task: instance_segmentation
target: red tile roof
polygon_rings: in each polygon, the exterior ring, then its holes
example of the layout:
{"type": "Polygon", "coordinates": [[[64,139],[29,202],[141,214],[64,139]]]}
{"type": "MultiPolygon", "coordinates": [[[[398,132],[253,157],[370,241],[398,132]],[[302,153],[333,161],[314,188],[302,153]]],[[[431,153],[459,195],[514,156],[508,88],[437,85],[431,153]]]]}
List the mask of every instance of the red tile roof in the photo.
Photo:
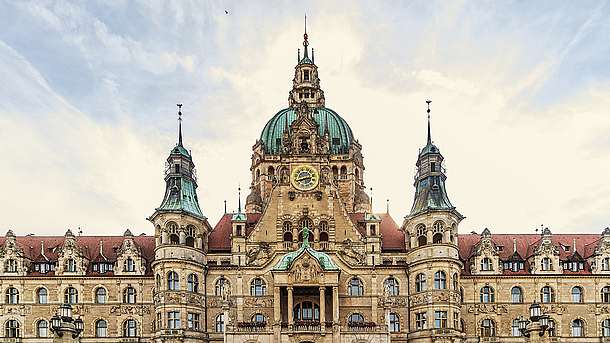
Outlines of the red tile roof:
{"type": "MultiPolygon", "coordinates": [[[[232,225],[231,220],[233,216],[233,213],[226,213],[221,218],[214,228],[213,232],[208,237],[209,252],[221,252],[230,251],[231,246],[230,237],[232,233],[232,225]]],[[[247,222],[246,227],[248,236],[250,234],[256,224],[261,219],[261,214],[257,213],[246,214],[247,218],[247,222]]]]}

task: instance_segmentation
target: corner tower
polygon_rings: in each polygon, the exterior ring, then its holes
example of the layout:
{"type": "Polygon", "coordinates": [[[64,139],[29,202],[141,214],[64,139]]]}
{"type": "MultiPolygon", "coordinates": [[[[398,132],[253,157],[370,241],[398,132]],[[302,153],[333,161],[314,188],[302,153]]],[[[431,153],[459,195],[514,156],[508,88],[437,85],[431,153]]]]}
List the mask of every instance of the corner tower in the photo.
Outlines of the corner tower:
{"type": "Polygon", "coordinates": [[[189,330],[179,322],[186,323],[187,319],[201,321],[205,318],[205,295],[199,288],[204,286],[207,245],[207,238],[212,229],[199,207],[196,190],[197,186],[196,170],[190,152],[185,149],[182,143],[182,119],[181,104],[178,104],[179,125],[178,142],[166,160],[165,175],[166,190],[162,203],[148,219],[155,227],[156,244],[154,261],[152,266],[156,282],[153,295],[156,317],[154,332],[154,342],[165,342],[171,337],[181,336],[181,342],[200,342],[204,337],[204,332],[189,330]]]}
{"type": "Polygon", "coordinates": [[[461,270],[461,263],[459,259],[457,241],[458,225],[464,217],[457,212],[449,200],[445,187],[446,176],[443,157],[431,139],[430,118],[430,101],[428,101],[428,123],[427,142],[424,148],[419,152],[414,185],[416,189],[412,209],[404,221],[402,227],[405,237],[409,278],[414,281],[410,283],[409,299],[411,315],[411,327],[417,330],[423,330],[423,325],[432,330],[425,330],[412,342],[451,341],[463,341],[464,335],[460,330],[461,321],[460,314],[461,302],[459,277],[461,270]]]}

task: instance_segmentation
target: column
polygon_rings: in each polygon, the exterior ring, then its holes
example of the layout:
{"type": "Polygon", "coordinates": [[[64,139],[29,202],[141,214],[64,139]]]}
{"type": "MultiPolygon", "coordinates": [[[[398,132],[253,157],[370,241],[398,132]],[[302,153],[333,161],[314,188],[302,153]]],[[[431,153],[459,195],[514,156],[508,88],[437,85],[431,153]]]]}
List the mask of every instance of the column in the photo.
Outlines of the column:
{"type": "Polygon", "coordinates": [[[443,238],[443,243],[447,243],[449,244],[453,243],[451,241],[450,233],[451,233],[449,228],[445,228],[444,233],[443,231],[444,240],[443,238]]]}
{"type": "Polygon", "coordinates": [[[333,322],[338,324],[339,322],[339,301],[338,286],[333,286],[333,322]]]}
{"type": "Polygon", "coordinates": [[[292,330],[293,322],[294,322],[293,315],[293,289],[292,285],[287,287],[288,291],[288,321],[289,329],[292,330]]]}
{"type": "Polygon", "coordinates": [[[281,315],[280,296],[280,287],[278,286],[274,286],[274,324],[277,323],[281,323],[281,315]]]}
{"type": "Polygon", "coordinates": [[[325,286],[321,286],[319,287],[320,297],[320,325],[321,325],[320,329],[321,331],[325,331],[326,326],[325,324],[326,320],[325,311],[326,311],[325,306],[325,286]]]}

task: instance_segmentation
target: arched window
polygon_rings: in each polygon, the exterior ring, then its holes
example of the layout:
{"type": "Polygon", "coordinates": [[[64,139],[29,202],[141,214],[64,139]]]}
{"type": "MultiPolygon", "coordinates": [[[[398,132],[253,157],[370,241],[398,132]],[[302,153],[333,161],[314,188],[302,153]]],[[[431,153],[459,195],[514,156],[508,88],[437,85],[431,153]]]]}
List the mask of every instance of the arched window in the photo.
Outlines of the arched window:
{"type": "Polygon", "coordinates": [[[194,247],[196,245],[195,244],[196,228],[193,226],[188,225],[186,229],[186,245],[190,247],[194,247]]]}
{"type": "Polygon", "coordinates": [[[95,337],[107,337],[107,323],[105,320],[101,319],[102,320],[98,320],[95,324],[95,337]]]}
{"type": "Polygon", "coordinates": [[[274,170],[273,166],[269,166],[268,169],[267,173],[268,175],[269,180],[273,180],[274,170]]]}
{"type": "Polygon", "coordinates": [[[399,286],[397,280],[393,278],[388,278],[385,282],[385,286],[389,287],[390,293],[390,295],[394,296],[398,296],[399,294],[399,286]]]}
{"type": "Polygon", "coordinates": [[[5,328],[5,337],[12,338],[20,337],[20,327],[19,322],[13,319],[9,319],[11,320],[6,321],[5,328]]]}
{"type": "Polygon", "coordinates": [[[179,236],[176,234],[171,234],[170,237],[170,244],[179,244],[179,236]]]}
{"type": "Polygon", "coordinates": [[[6,304],[18,304],[19,302],[19,292],[16,288],[12,287],[11,287],[6,290],[6,304]]]}
{"type": "Polygon", "coordinates": [[[78,303],[78,291],[73,287],[68,287],[64,292],[64,303],[73,304],[78,303]]]}
{"type": "Polygon", "coordinates": [[[251,281],[251,296],[262,296],[266,295],[266,284],[264,280],[260,278],[257,278],[251,281]]]}
{"type": "Polygon", "coordinates": [[[610,319],[604,319],[602,323],[602,336],[606,337],[610,337],[610,319]]]}
{"type": "Polygon", "coordinates": [[[45,338],[49,336],[48,335],[49,330],[48,323],[46,320],[41,320],[37,322],[37,337],[41,338],[45,338]]]}
{"type": "Polygon", "coordinates": [[[161,289],[161,284],[162,286],[161,279],[161,275],[157,274],[156,277],[156,285],[157,291],[160,291],[161,289]]]}
{"type": "Polygon", "coordinates": [[[65,263],[65,271],[68,272],[75,272],[76,270],[76,265],[74,260],[72,259],[67,259],[65,263]]]}
{"type": "Polygon", "coordinates": [[[364,321],[364,317],[360,314],[358,313],[354,313],[348,317],[348,326],[351,332],[352,331],[359,331],[363,330],[363,328],[359,326],[353,324],[365,322],[364,321]]]}
{"type": "Polygon", "coordinates": [[[583,337],[584,335],[584,328],[583,321],[579,319],[575,319],[572,323],[572,337],[583,337]]]}
{"type": "Polygon", "coordinates": [[[293,317],[295,320],[308,321],[318,321],[320,318],[320,310],[319,305],[310,301],[304,301],[294,306],[293,311],[293,317]]]}
{"type": "Polygon", "coordinates": [[[338,178],[338,168],[335,166],[333,166],[332,169],[333,178],[336,179],[338,178]]]}
{"type": "Polygon", "coordinates": [[[320,241],[323,242],[327,242],[329,239],[328,233],[326,232],[321,232],[320,235],[320,241]]]}
{"type": "Polygon", "coordinates": [[[134,272],[135,270],[135,264],[132,258],[127,258],[124,263],[124,271],[127,272],[134,272]]]}
{"type": "Polygon", "coordinates": [[[610,258],[607,257],[602,260],[602,269],[603,271],[607,271],[610,270],[610,258]]]}
{"type": "Polygon", "coordinates": [[[426,229],[424,225],[419,225],[416,230],[417,238],[418,242],[418,246],[422,246],[427,244],[427,236],[426,229]]]}
{"type": "Polygon", "coordinates": [[[547,271],[552,270],[552,263],[550,258],[543,258],[541,262],[542,268],[543,271],[547,271]]]}
{"type": "Polygon", "coordinates": [[[95,302],[101,304],[106,303],[107,299],[107,292],[105,288],[101,287],[100,287],[96,289],[95,294],[95,302]]]}
{"type": "Polygon", "coordinates": [[[582,288],[578,287],[580,286],[576,286],[572,288],[571,292],[572,298],[572,302],[576,303],[580,303],[583,302],[583,293],[582,288]]]}
{"type": "Polygon", "coordinates": [[[522,336],[522,332],[523,331],[519,330],[519,319],[514,319],[512,322],[511,328],[511,332],[513,337],[520,337],[522,336]]]}
{"type": "Polygon", "coordinates": [[[177,273],[173,271],[168,274],[168,290],[172,290],[175,291],[179,290],[179,277],[177,273]]]}
{"type": "Polygon", "coordinates": [[[446,275],[443,271],[439,271],[435,273],[435,280],[434,278],[435,288],[436,290],[445,289],[446,289],[446,275]]]}
{"type": "Polygon", "coordinates": [[[340,170],[341,178],[342,179],[346,179],[347,177],[347,170],[346,166],[342,166],[340,170]]]}
{"type": "Polygon", "coordinates": [[[123,293],[123,303],[132,303],[130,304],[136,303],[137,299],[137,297],[136,290],[132,287],[130,286],[126,288],[125,289],[123,293]]]}
{"type": "Polygon", "coordinates": [[[215,294],[216,296],[220,296],[223,295],[224,290],[223,289],[223,285],[226,284],[230,287],[230,282],[225,278],[221,278],[217,280],[215,284],[215,294]]]}
{"type": "Polygon", "coordinates": [[[489,258],[483,258],[481,264],[481,270],[484,271],[488,271],[492,270],[492,260],[489,258]]]}
{"type": "Polygon", "coordinates": [[[363,284],[361,280],[357,278],[354,278],[349,281],[348,286],[348,295],[353,296],[360,296],[364,295],[364,291],[363,284]]]}
{"type": "Polygon", "coordinates": [[[485,303],[494,302],[494,289],[488,286],[484,286],[486,287],[481,288],[480,294],[480,298],[481,302],[485,303]]]}
{"type": "Polygon", "coordinates": [[[216,318],[215,323],[215,330],[217,333],[221,333],[224,332],[224,314],[220,313],[216,318]]]}
{"type": "Polygon", "coordinates": [[[286,242],[292,242],[293,238],[293,236],[291,232],[285,232],[283,236],[283,240],[286,242]]]}
{"type": "Polygon", "coordinates": [[[133,319],[128,319],[124,322],[123,327],[123,333],[124,337],[136,337],[137,335],[137,324],[135,320],[133,319]]]}
{"type": "Polygon", "coordinates": [[[516,286],[511,289],[511,301],[514,303],[519,303],[523,302],[522,293],[522,291],[520,287],[516,287],[516,286]]]}
{"type": "Polygon", "coordinates": [[[601,301],[606,303],[610,302],[610,287],[608,286],[606,286],[602,288],[601,293],[601,301]]]}
{"type": "Polygon", "coordinates": [[[390,332],[400,332],[400,321],[399,316],[395,313],[391,313],[389,314],[390,324],[390,332]]]}
{"type": "Polygon", "coordinates": [[[540,297],[542,303],[545,303],[554,302],[554,291],[550,286],[546,286],[541,289],[540,297]]]}
{"type": "Polygon", "coordinates": [[[258,314],[254,314],[251,318],[252,325],[252,329],[255,331],[263,331],[264,329],[264,325],[266,325],[266,318],[263,314],[257,313],[258,314]]]}
{"type": "Polygon", "coordinates": [[[17,272],[17,264],[15,260],[14,259],[10,259],[6,261],[5,266],[5,272],[17,272]]]}
{"type": "Polygon", "coordinates": [[[495,323],[493,320],[489,319],[484,319],[481,323],[481,336],[484,337],[494,337],[495,335],[495,323]]]}
{"type": "Polygon", "coordinates": [[[306,227],[310,229],[313,229],[313,223],[311,219],[306,217],[304,218],[302,218],[299,222],[299,229],[301,229],[301,230],[306,227]]]}
{"type": "Polygon", "coordinates": [[[198,284],[199,286],[198,277],[194,274],[190,274],[187,279],[187,290],[190,292],[198,292],[198,284]]]}
{"type": "Polygon", "coordinates": [[[433,243],[442,243],[443,234],[444,226],[444,225],[441,221],[434,223],[433,228],[433,243]]]}
{"type": "Polygon", "coordinates": [[[46,288],[39,288],[37,291],[37,303],[42,304],[46,304],[48,300],[48,292],[46,288]]]}
{"type": "Polygon", "coordinates": [[[426,291],[426,278],[425,274],[418,274],[416,277],[415,281],[416,283],[416,292],[421,292],[426,291]]]}

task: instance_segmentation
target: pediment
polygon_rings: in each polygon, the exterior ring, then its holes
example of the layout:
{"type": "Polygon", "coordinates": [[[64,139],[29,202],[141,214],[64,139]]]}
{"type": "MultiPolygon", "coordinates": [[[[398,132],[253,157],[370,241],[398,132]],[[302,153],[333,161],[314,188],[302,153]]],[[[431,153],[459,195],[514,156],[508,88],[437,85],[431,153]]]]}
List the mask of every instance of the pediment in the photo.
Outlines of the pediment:
{"type": "Polygon", "coordinates": [[[295,259],[291,265],[288,271],[290,283],[319,283],[319,279],[320,275],[323,271],[320,266],[318,260],[307,251],[305,250],[302,254],[295,259]]]}

